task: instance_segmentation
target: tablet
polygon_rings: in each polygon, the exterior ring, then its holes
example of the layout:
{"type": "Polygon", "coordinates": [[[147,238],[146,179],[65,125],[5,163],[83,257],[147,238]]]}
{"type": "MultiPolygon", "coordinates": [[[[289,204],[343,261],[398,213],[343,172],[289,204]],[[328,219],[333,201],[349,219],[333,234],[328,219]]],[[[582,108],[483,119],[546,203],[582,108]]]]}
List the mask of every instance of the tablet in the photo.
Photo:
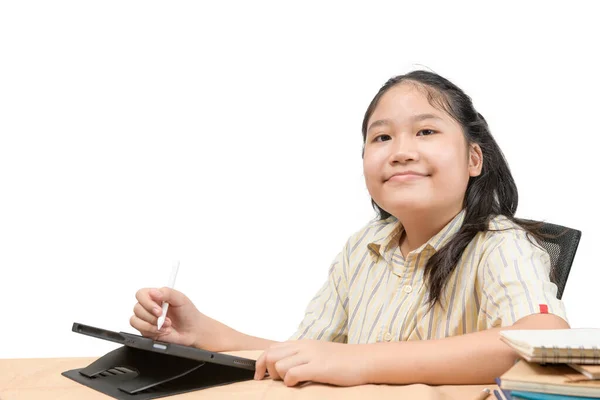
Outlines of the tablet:
{"type": "Polygon", "coordinates": [[[122,332],[117,332],[90,326],[75,322],[72,327],[72,331],[78,333],[110,341],[134,348],[200,361],[255,371],[255,360],[214,352],[199,349],[194,347],[152,340],[152,339],[138,335],[122,332]]]}

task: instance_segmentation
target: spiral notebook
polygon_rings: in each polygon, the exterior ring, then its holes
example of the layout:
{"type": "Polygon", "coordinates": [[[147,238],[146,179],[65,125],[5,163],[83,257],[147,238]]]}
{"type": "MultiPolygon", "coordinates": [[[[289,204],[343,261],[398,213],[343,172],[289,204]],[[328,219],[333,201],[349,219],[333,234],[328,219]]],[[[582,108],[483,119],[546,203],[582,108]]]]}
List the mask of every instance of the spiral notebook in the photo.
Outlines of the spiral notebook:
{"type": "Polygon", "coordinates": [[[537,363],[531,363],[521,360],[512,367],[500,377],[500,388],[509,391],[512,397],[518,397],[516,391],[540,393],[567,396],[578,396],[592,398],[600,398],[600,380],[586,380],[572,379],[575,371],[566,365],[557,365],[551,364],[541,365],[537,363]]]}
{"type": "Polygon", "coordinates": [[[505,330],[500,332],[501,340],[513,348],[525,359],[530,362],[545,363],[593,364],[600,364],[600,329],[559,329],[557,330],[505,330]]]}

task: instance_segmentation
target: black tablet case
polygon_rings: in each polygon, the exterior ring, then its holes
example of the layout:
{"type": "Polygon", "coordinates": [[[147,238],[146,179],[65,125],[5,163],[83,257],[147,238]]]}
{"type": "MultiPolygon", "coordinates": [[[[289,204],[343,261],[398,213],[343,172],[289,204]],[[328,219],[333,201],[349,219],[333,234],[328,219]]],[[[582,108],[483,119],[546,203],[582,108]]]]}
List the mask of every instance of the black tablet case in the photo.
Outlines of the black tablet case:
{"type": "Polygon", "coordinates": [[[155,341],[144,337],[123,332],[114,332],[77,323],[73,323],[72,331],[122,344],[124,345],[108,353],[86,367],[63,372],[62,375],[119,400],[148,400],[252,379],[255,371],[255,360],[206,351],[191,347],[155,341]]]}

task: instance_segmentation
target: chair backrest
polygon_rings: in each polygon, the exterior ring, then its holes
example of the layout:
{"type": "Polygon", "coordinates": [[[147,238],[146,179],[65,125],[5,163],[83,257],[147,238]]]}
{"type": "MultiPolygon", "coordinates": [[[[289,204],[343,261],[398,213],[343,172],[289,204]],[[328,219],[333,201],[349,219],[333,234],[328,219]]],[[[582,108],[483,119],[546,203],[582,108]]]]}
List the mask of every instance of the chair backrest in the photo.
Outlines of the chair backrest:
{"type": "Polygon", "coordinates": [[[554,238],[542,238],[540,244],[549,252],[551,263],[551,279],[558,286],[557,296],[561,300],[573,261],[577,250],[581,235],[581,231],[550,223],[544,222],[541,228],[541,233],[552,235],[560,235],[554,238]]]}

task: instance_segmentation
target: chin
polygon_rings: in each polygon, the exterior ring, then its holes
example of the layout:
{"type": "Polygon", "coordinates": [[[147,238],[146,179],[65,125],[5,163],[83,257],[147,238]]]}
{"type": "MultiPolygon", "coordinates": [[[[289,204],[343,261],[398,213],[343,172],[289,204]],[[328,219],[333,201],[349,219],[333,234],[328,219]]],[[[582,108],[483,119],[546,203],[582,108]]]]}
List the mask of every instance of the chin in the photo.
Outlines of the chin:
{"type": "Polygon", "coordinates": [[[427,201],[417,200],[412,201],[392,202],[385,202],[380,206],[394,216],[400,215],[404,215],[408,212],[422,212],[431,209],[432,206],[427,201]]]}

